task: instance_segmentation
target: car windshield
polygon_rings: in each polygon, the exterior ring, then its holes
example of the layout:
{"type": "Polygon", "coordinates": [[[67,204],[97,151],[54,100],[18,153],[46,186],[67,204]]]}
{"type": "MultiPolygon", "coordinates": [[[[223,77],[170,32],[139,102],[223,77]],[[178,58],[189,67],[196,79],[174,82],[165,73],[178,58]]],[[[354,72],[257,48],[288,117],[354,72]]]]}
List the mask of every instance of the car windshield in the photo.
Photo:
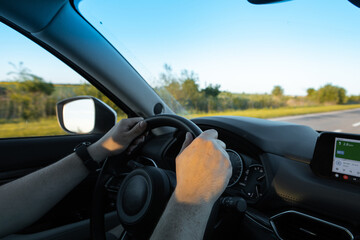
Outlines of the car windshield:
{"type": "Polygon", "coordinates": [[[360,9],[356,7],[346,0],[330,1],[296,0],[264,5],[254,5],[245,0],[225,1],[194,1],[190,0],[176,1],[106,0],[85,0],[80,2],[78,8],[81,14],[110,41],[175,112],[189,118],[201,116],[218,115],[233,115],[263,118],[286,121],[308,125],[318,130],[360,133],[360,70],[359,66],[360,58],[360,9]]]}

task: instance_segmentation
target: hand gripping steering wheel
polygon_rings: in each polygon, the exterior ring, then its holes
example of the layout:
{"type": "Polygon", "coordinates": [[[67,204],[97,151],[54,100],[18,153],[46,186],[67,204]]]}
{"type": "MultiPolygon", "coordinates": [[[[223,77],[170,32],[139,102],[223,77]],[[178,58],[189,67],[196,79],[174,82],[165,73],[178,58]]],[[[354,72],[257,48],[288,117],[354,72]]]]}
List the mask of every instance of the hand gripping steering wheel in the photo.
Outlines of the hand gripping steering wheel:
{"type": "MultiPolygon", "coordinates": [[[[145,239],[149,238],[159,219],[173,191],[176,184],[176,178],[174,172],[153,167],[147,166],[138,168],[129,173],[124,179],[117,194],[116,207],[119,219],[126,231],[135,239],[145,239]]],[[[107,160],[103,166],[99,176],[95,187],[92,205],[91,222],[91,230],[92,238],[98,240],[105,240],[104,214],[105,190],[104,184],[111,178],[111,172],[108,165],[109,165],[107,160]]],[[[202,133],[201,129],[191,121],[180,116],[163,114],[145,119],[147,123],[147,130],[153,129],[166,126],[174,127],[180,130],[192,133],[196,137],[202,133]]]]}

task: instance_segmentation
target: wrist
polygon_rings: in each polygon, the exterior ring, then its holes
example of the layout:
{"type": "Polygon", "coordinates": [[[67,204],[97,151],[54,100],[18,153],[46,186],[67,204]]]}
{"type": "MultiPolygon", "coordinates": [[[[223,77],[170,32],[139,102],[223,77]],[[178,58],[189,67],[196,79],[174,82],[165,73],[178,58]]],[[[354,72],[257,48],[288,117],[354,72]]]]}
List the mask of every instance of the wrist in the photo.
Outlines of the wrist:
{"type": "Polygon", "coordinates": [[[209,202],[198,204],[193,204],[184,202],[176,198],[176,193],[174,192],[171,197],[164,212],[153,233],[151,239],[203,239],[204,234],[208,220],[212,210],[213,205],[209,202]]]}
{"type": "Polygon", "coordinates": [[[87,149],[90,155],[93,159],[95,161],[99,163],[106,159],[105,158],[109,156],[109,153],[102,147],[101,146],[98,142],[94,142],[96,143],[91,144],[87,149]]]}
{"type": "MultiPolygon", "coordinates": [[[[177,216],[181,215],[184,217],[183,220],[187,221],[189,225],[195,224],[195,225],[202,221],[206,219],[203,223],[205,227],[212,210],[215,202],[205,202],[205,201],[198,203],[190,203],[182,201],[180,201],[177,197],[175,191],[174,193],[170,199],[168,205],[169,206],[176,212],[177,212],[177,216]]],[[[182,217],[179,217],[179,222],[181,218],[182,217]]]]}
{"type": "Polygon", "coordinates": [[[179,187],[177,186],[174,191],[174,192],[173,196],[178,203],[200,206],[213,208],[212,207],[215,202],[217,200],[213,198],[207,195],[207,196],[200,195],[198,190],[192,191],[184,191],[179,187]]]}

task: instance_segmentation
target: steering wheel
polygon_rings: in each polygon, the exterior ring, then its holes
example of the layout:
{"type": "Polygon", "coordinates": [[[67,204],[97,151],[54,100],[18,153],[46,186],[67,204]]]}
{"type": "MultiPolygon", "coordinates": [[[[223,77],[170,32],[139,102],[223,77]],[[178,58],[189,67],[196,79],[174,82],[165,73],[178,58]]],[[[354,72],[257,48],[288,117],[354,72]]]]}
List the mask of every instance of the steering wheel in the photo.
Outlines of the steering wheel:
{"type": "MultiPolygon", "coordinates": [[[[159,219],[173,191],[176,184],[176,180],[175,173],[171,171],[149,166],[145,166],[137,168],[129,173],[124,179],[117,194],[116,207],[119,219],[125,230],[136,239],[144,239],[149,238],[159,219]]],[[[93,196],[91,218],[90,218],[92,239],[101,240],[105,240],[104,213],[105,191],[105,184],[112,176],[108,161],[105,161],[96,183],[93,196]]],[[[196,137],[202,133],[201,129],[191,121],[180,116],[167,114],[163,114],[145,119],[148,131],[155,128],[167,126],[174,127],[180,130],[192,133],[196,137]]]]}

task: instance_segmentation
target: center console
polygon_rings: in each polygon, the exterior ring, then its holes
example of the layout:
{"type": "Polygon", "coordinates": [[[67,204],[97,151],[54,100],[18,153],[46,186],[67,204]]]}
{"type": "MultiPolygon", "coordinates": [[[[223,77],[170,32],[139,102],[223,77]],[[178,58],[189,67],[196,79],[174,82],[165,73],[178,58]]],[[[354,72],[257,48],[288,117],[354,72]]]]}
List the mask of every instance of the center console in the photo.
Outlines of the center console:
{"type": "Polygon", "coordinates": [[[311,167],[314,173],[323,177],[335,179],[335,180],[347,182],[360,185],[360,135],[329,132],[322,132],[318,138],[317,141],[313,157],[311,163],[311,167]]]}

